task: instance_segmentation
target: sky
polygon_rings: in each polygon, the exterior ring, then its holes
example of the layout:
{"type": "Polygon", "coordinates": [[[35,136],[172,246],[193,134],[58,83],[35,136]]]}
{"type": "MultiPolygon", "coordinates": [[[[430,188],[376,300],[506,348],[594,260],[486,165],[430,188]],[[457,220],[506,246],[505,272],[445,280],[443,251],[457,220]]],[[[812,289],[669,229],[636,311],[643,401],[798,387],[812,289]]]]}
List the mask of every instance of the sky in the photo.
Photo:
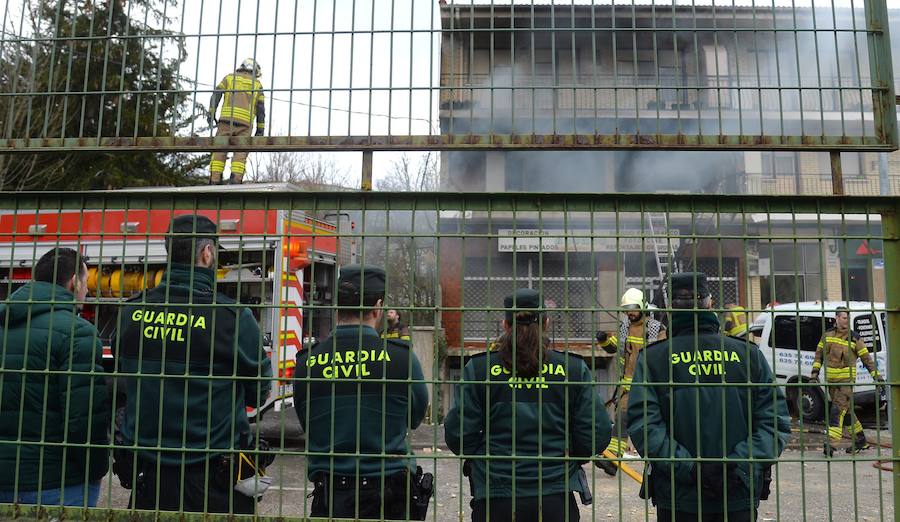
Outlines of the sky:
{"type": "MultiPolygon", "coordinates": [[[[438,134],[438,93],[440,58],[440,9],[438,0],[180,0],[165,11],[170,20],[163,28],[185,34],[187,59],[179,71],[198,102],[207,105],[212,87],[246,58],[254,57],[263,69],[262,82],[269,98],[267,132],[272,135],[341,135],[438,134]]],[[[655,3],[662,6],[681,5],[756,5],[763,9],[775,6],[862,7],[863,0],[670,0],[655,3]]],[[[478,0],[473,3],[524,6],[552,3],[559,5],[630,5],[630,0],[478,0]]],[[[361,166],[361,152],[328,154],[356,183],[361,166]]],[[[374,173],[376,180],[383,177],[400,154],[388,152],[374,153],[374,173]]],[[[15,20],[24,0],[4,0],[8,20],[15,20]]],[[[134,18],[143,19],[143,10],[126,0],[134,18]]],[[[467,6],[474,0],[447,0],[447,4],[467,6]]],[[[900,8],[900,0],[887,0],[888,7],[900,8]]],[[[262,160],[262,153],[256,153],[256,163],[262,160]]],[[[203,136],[205,129],[198,128],[194,131],[203,136]]]]}

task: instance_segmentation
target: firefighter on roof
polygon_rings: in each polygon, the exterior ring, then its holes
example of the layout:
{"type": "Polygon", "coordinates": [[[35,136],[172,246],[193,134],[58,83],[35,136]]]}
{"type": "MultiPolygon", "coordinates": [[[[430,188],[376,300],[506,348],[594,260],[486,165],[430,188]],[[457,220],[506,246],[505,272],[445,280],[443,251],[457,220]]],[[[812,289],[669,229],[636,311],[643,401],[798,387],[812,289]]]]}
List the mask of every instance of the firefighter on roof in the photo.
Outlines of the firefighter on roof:
{"type": "MultiPolygon", "coordinates": [[[[265,101],[262,84],[258,79],[262,74],[260,65],[251,57],[242,62],[236,71],[225,76],[216,87],[210,99],[208,122],[211,128],[216,127],[216,137],[249,137],[254,119],[256,120],[256,129],[255,136],[263,136],[265,131],[265,101]],[[218,121],[214,118],[216,110],[223,97],[224,99],[218,121]]],[[[213,152],[210,164],[210,184],[222,184],[227,151],[213,152]]],[[[248,152],[236,151],[232,155],[231,172],[231,184],[241,184],[244,173],[248,152]]]]}
{"type": "MultiPolygon", "coordinates": [[[[627,310],[625,319],[621,321],[618,334],[610,334],[606,332],[598,332],[597,339],[600,347],[610,354],[618,353],[617,362],[620,381],[613,399],[615,410],[613,437],[607,450],[621,458],[627,446],[627,428],[625,416],[628,406],[629,393],[638,355],[644,346],[666,338],[666,328],[658,321],[647,316],[646,305],[643,292],[637,288],[629,288],[622,296],[621,307],[627,310]]],[[[608,461],[596,461],[609,475],[614,475],[617,469],[613,463],[608,461]]]]}
{"type": "Polygon", "coordinates": [[[830,457],[833,453],[835,443],[839,442],[843,435],[844,418],[849,414],[851,423],[847,423],[855,439],[847,449],[848,454],[858,452],[869,447],[861,424],[854,414],[851,400],[856,379],[856,362],[859,357],[877,383],[883,383],[884,379],[880,375],[866,346],[855,332],[849,329],[849,310],[844,307],[837,307],[835,314],[835,327],[827,330],[818,344],[811,374],[812,380],[817,380],[821,369],[825,366],[825,381],[829,384],[828,391],[830,402],[828,421],[828,436],[824,446],[824,453],[830,457]]]}

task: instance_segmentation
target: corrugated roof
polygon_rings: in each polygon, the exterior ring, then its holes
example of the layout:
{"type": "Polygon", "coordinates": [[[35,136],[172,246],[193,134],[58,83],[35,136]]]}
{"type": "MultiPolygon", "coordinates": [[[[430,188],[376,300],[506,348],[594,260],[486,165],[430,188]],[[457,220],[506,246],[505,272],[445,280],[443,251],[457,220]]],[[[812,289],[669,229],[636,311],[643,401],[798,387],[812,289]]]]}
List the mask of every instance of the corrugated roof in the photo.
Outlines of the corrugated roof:
{"type": "MultiPolygon", "coordinates": [[[[506,7],[528,8],[532,6],[553,6],[561,8],[568,7],[613,6],[619,7],[642,6],[671,7],[704,7],[729,8],[733,7],[765,9],[778,8],[809,8],[814,6],[818,9],[831,10],[832,6],[838,9],[848,9],[855,6],[852,2],[845,0],[830,2],[819,0],[683,0],[654,1],[640,0],[567,0],[545,1],[519,0],[470,1],[464,0],[442,0],[443,5],[450,7],[473,7],[477,8],[506,7]]],[[[900,10],[900,0],[888,2],[894,6],[887,6],[891,10],[900,10]]],[[[861,11],[860,2],[856,0],[856,8],[861,11]]]]}

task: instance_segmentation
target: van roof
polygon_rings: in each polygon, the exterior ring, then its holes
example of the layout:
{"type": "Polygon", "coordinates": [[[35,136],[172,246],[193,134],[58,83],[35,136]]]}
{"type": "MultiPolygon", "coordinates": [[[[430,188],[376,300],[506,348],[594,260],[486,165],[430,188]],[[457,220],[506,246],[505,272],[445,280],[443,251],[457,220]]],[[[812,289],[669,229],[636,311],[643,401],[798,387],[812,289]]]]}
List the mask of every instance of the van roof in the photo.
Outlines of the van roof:
{"type": "Polygon", "coordinates": [[[804,312],[808,311],[815,312],[832,312],[839,307],[845,307],[851,310],[885,310],[885,304],[881,302],[857,301],[807,301],[795,303],[786,303],[777,305],[770,310],[778,312],[783,311],[795,311],[804,312]]]}
{"type": "Polygon", "coordinates": [[[757,315],[749,327],[751,331],[761,331],[764,327],[767,320],[771,316],[771,312],[791,312],[802,313],[806,312],[819,313],[833,313],[836,308],[841,306],[849,308],[852,311],[860,310],[864,311],[869,310],[885,310],[885,304],[880,302],[856,301],[807,301],[796,303],[786,303],[777,305],[757,315]]]}

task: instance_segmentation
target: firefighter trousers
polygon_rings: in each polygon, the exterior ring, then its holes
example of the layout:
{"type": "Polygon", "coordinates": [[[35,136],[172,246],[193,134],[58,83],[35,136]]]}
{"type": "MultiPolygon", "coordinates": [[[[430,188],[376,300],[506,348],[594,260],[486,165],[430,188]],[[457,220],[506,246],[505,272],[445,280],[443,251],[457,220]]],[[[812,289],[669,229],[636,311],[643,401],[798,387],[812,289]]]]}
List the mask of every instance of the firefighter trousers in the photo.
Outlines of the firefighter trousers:
{"type": "Polygon", "coordinates": [[[856,438],[864,437],[862,425],[857,419],[853,410],[851,400],[853,392],[853,387],[849,385],[844,386],[828,386],[829,396],[828,437],[830,441],[833,443],[842,439],[845,422],[847,427],[856,438]]]}
{"type": "Polygon", "coordinates": [[[627,423],[627,412],[629,400],[629,391],[623,391],[616,401],[615,406],[614,420],[612,437],[609,445],[607,449],[616,456],[622,456],[627,448],[628,444],[627,423]]]}
{"type": "MultiPolygon", "coordinates": [[[[225,120],[219,120],[216,135],[216,137],[247,137],[251,136],[251,128],[250,126],[225,120]]],[[[227,151],[217,151],[212,154],[210,165],[210,179],[211,183],[217,183],[222,181],[226,162],[227,151]]],[[[232,156],[231,165],[231,173],[232,181],[236,183],[240,183],[244,175],[246,168],[246,160],[249,152],[241,151],[235,151],[232,156]]]]}

